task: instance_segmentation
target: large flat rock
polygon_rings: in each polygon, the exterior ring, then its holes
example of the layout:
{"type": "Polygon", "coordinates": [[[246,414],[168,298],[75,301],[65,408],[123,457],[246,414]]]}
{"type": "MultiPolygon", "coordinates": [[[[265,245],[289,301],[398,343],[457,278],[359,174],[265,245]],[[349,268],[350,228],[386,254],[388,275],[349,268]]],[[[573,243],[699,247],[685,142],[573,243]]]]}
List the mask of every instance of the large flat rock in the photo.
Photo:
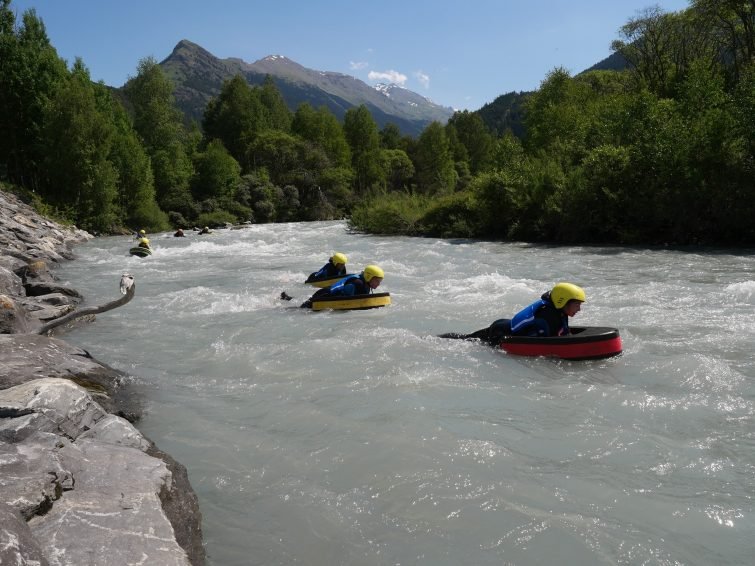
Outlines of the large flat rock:
{"type": "Polygon", "coordinates": [[[162,499],[173,483],[172,474],[165,461],[147,454],[152,445],[126,420],[106,412],[84,388],[66,379],[44,378],[31,381],[0,391],[0,503],[14,509],[25,519],[37,546],[50,564],[61,565],[106,564],[148,564],[187,565],[191,563],[185,550],[179,545],[171,522],[164,510],[162,499]]]}
{"type": "Polygon", "coordinates": [[[134,420],[139,412],[137,400],[122,388],[124,377],[121,373],[98,362],[87,351],[59,339],[33,334],[0,335],[0,389],[16,386],[31,380],[49,377],[67,378],[85,387],[108,412],[119,411],[134,420]]]}

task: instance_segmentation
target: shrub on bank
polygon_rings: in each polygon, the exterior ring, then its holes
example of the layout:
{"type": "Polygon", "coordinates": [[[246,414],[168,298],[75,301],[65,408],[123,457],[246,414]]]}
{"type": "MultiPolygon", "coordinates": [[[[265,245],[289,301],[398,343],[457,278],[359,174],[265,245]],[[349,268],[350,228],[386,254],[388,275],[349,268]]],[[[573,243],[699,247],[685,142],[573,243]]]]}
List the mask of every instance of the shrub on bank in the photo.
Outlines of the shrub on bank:
{"type": "Polygon", "coordinates": [[[420,221],[430,206],[430,199],[426,197],[397,192],[378,195],[357,205],[352,212],[350,219],[350,226],[358,230],[378,234],[390,234],[421,235],[423,232],[420,221]]]}

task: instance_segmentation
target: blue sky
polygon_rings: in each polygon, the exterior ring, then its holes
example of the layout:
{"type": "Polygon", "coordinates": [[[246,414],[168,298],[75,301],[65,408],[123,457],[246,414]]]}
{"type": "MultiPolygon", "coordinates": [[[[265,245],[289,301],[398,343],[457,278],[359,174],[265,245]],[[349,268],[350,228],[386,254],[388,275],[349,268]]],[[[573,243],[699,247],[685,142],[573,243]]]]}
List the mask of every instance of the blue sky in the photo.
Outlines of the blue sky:
{"type": "Polygon", "coordinates": [[[236,57],[251,63],[270,54],[283,55],[309,68],[350,74],[372,85],[378,82],[395,82],[448,107],[475,110],[506,92],[536,89],[548,71],[560,66],[575,74],[610,55],[610,42],[618,37],[618,29],[639,11],[656,4],[667,12],[688,8],[689,0],[384,0],[369,2],[357,0],[126,0],[12,0],[19,21],[24,10],[33,7],[44,22],[52,44],[69,64],[79,55],[95,79],[111,86],[120,86],[135,73],[139,59],[150,56],[163,61],[182,38],[195,42],[219,58],[236,57]]]}

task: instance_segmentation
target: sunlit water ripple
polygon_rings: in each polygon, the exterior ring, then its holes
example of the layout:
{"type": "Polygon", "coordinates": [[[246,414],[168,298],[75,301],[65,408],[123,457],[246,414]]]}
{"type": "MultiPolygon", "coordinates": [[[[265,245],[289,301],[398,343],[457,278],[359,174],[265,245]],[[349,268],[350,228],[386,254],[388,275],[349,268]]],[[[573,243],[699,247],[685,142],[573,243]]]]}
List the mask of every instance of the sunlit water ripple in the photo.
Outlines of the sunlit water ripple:
{"type": "Polygon", "coordinates": [[[148,400],[140,429],[187,468],[200,500],[209,564],[407,565],[568,564],[750,564],[753,552],[755,477],[755,365],[753,361],[755,273],[752,252],[544,246],[352,235],[342,221],[254,226],[181,239],[165,234],[151,237],[156,254],[144,260],[125,255],[132,242],[126,237],[99,238],[75,249],[79,257],[56,272],[95,305],[115,298],[121,272],[128,271],[136,277],[137,291],[133,302],[63,336],[103,361],[129,374],[148,400]],[[515,358],[477,344],[436,338],[440,332],[470,332],[519,309],[562,278],[585,285],[589,300],[572,324],[614,326],[621,330],[625,351],[621,357],[592,363],[515,358]],[[382,265],[393,304],[387,308],[355,312],[305,312],[277,299],[283,289],[301,301],[313,291],[301,282],[335,250],[346,253],[354,270],[370,262],[382,265]]]}

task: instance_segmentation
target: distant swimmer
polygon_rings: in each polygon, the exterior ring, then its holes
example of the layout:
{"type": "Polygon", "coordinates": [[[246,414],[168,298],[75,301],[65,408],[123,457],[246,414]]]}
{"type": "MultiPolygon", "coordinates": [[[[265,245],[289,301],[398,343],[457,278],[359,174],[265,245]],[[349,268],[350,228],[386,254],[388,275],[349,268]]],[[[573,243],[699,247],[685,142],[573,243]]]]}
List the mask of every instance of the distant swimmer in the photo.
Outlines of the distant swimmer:
{"type": "Polygon", "coordinates": [[[329,278],[346,275],[346,269],[347,257],[342,253],[339,252],[334,254],[320,270],[311,274],[310,278],[314,279],[329,278]]]}
{"type": "Polygon", "coordinates": [[[185,237],[185,235],[182,229],[181,228],[177,228],[179,229],[174,233],[174,237],[185,237]]]}
{"type": "Polygon", "coordinates": [[[200,230],[198,234],[201,235],[206,234],[210,234],[213,232],[206,226],[201,230],[200,230]]]}

